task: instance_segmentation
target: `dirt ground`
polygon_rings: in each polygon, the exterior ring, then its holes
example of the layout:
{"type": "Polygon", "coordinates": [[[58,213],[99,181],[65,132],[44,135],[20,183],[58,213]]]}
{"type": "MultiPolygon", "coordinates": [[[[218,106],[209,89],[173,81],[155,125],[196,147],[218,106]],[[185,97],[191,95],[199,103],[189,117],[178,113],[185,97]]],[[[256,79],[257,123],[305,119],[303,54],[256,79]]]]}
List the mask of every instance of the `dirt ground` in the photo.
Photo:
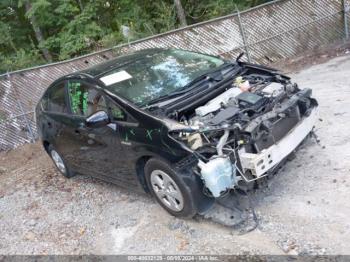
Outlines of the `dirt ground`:
{"type": "Polygon", "coordinates": [[[345,54],[318,65],[314,65],[293,75],[294,79],[302,87],[311,87],[320,104],[320,119],[315,129],[320,141],[320,145],[311,139],[307,140],[298,151],[295,159],[287,163],[279,174],[270,180],[269,188],[257,191],[253,196],[259,224],[255,231],[242,235],[229,228],[204,220],[180,220],[169,215],[148,196],[129,192],[114,185],[83,176],[66,179],[55,170],[49,158],[38,144],[26,145],[13,151],[0,153],[0,254],[350,254],[350,82],[350,55],[345,54]]]}

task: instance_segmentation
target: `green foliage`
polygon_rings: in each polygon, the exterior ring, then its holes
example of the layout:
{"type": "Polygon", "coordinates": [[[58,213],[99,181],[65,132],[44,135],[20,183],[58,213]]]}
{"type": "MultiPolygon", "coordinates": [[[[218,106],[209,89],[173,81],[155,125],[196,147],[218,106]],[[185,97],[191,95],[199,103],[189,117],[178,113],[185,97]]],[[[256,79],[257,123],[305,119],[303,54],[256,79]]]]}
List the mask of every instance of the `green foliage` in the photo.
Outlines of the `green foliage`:
{"type": "MultiPolygon", "coordinates": [[[[173,0],[0,0],[0,73],[10,71],[35,65],[47,63],[44,56],[44,50],[48,52],[55,62],[88,53],[103,48],[111,47],[121,43],[134,40],[175,29],[180,25],[173,0]],[[129,39],[124,38],[120,26],[126,26],[130,28],[129,39]]],[[[267,1],[269,0],[182,0],[182,5],[185,12],[187,23],[191,24],[200,22],[220,16],[235,12],[236,6],[241,10],[267,1]]]]}
{"type": "Polygon", "coordinates": [[[249,3],[246,1],[218,0],[214,1],[206,0],[188,0],[185,5],[185,9],[188,10],[187,14],[189,17],[191,23],[195,23],[205,21],[217,17],[236,12],[236,5],[241,10],[245,9],[249,3]]]}
{"type": "Polygon", "coordinates": [[[29,67],[44,63],[44,60],[37,49],[31,49],[25,50],[21,48],[15,52],[12,52],[12,53],[8,55],[4,55],[0,52],[0,72],[4,73],[8,71],[11,71],[22,68],[29,67]]]}

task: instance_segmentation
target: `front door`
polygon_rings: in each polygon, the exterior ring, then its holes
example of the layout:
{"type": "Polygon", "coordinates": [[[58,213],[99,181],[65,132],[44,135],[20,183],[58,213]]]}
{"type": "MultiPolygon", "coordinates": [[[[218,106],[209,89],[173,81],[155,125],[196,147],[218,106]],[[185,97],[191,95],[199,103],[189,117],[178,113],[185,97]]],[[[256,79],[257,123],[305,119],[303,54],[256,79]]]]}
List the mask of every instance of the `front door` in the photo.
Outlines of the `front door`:
{"type": "Polygon", "coordinates": [[[118,163],[123,161],[123,157],[114,157],[120,155],[121,147],[118,131],[115,124],[111,124],[97,128],[90,128],[86,126],[85,122],[87,118],[98,111],[108,111],[107,101],[105,96],[97,89],[93,86],[80,80],[69,80],[67,85],[71,114],[72,123],[70,127],[70,133],[72,144],[70,146],[73,157],[72,163],[81,173],[102,178],[109,181],[108,177],[111,177],[116,170],[118,163]]]}

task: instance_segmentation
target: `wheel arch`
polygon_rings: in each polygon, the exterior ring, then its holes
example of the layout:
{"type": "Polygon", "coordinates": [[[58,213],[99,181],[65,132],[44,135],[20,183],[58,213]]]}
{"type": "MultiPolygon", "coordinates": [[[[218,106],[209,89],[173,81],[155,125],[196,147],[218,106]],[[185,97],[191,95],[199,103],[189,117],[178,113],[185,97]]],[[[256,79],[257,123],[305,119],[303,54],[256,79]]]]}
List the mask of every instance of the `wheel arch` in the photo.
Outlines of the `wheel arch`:
{"type": "Polygon", "coordinates": [[[138,159],[135,166],[137,178],[142,187],[146,193],[150,193],[150,191],[147,185],[147,183],[145,179],[145,173],[144,168],[147,162],[148,161],[152,158],[154,157],[150,155],[146,155],[138,158],[138,159]]]}
{"type": "Polygon", "coordinates": [[[49,150],[50,142],[46,140],[43,140],[42,143],[44,148],[47,153],[49,153],[49,150]]]}
{"type": "Polygon", "coordinates": [[[136,175],[138,180],[141,185],[141,186],[146,193],[150,193],[145,177],[145,173],[144,168],[147,162],[151,159],[158,159],[165,162],[170,165],[171,165],[171,162],[167,159],[158,154],[151,152],[149,152],[149,154],[141,156],[136,160],[135,168],[136,172],[136,175]]]}

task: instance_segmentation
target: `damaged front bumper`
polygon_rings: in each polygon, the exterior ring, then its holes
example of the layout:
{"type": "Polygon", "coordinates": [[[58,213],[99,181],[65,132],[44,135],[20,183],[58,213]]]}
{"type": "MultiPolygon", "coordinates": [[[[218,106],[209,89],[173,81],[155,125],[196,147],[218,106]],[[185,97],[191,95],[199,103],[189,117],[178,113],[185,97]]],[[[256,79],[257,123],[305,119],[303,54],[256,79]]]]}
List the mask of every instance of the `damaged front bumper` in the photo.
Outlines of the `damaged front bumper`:
{"type": "Polygon", "coordinates": [[[187,142],[187,145],[181,143],[184,147],[188,146],[188,150],[197,161],[191,162],[193,165],[192,170],[202,179],[204,186],[204,192],[209,196],[216,198],[220,197],[232,189],[239,188],[248,188],[256,184],[251,182],[260,179],[273,173],[298,146],[312,130],[317,119],[317,110],[318,104],[316,100],[311,97],[311,89],[305,89],[295,93],[287,99],[281,98],[279,104],[275,103],[272,109],[250,120],[245,123],[239,119],[230,124],[224,122],[218,127],[205,128],[201,129],[183,130],[172,133],[174,140],[181,138],[181,135],[176,135],[182,132],[183,141],[187,142]]]}
{"type": "Polygon", "coordinates": [[[277,165],[285,158],[297,148],[297,147],[312,130],[317,119],[317,109],[316,107],[312,109],[308,117],[306,116],[278,142],[256,154],[251,153],[247,153],[243,151],[238,152],[241,164],[242,170],[242,174],[241,174],[246,181],[253,180],[260,178],[269,173],[267,172],[277,165]],[[253,177],[252,179],[247,178],[244,174],[249,170],[253,177]]]}

